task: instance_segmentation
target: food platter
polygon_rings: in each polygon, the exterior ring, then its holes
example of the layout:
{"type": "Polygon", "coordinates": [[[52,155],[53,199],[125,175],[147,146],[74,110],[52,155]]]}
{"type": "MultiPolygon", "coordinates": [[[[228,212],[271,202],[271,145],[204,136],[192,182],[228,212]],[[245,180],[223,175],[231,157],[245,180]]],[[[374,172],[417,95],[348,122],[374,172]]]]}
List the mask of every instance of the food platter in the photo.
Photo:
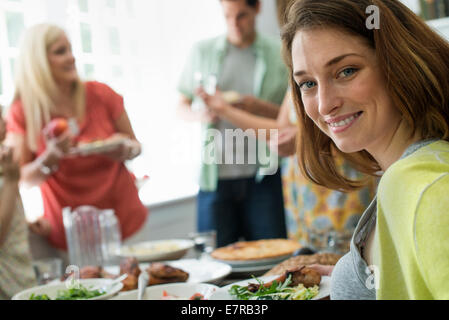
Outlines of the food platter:
{"type": "MultiPolygon", "coordinates": [[[[147,287],[142,300],[195,300],[191,298],[199,293],[204,300],[209,300],[212,296],[220,288],[214,285],[202,283],[175,283],[171,284],[166,284],[147,287]]],[[[138,290],[134,290],[128,292],[122,293],[112,298],[111,300],[137,300],[138,296],[138,290]]]]}
{"type": "Polygon", "coordinates": [[[276,257],[264,259],[244,260],[223,260],[214,258],[213,260],[224,263],[228,264],[234,268],[247,268],[256,267],[269,266],[273,266],[291,257],[293,255],[291,254],[286,254],[288,255],[284,255],[276,257]]]}
{"type": "MultiPolygon", "coordinates": [[[[63,291],[68,289],[68,286],[66,282],[54,282],[49,284],[41,286],[31,288],[23,291],[15,295],[11,300],[30,300],[31,294],[38,295],[47,295],[51,300],[55,300],[58,296],[58,292],[63,291]]],[[[83,279],[78,282],[84,287],[88,289],[99,286],[99,287],[108,286],[114,280],[110,279],[83,279]]],[[[123,287],[123,283],[119,282],[111,286],[106,293],[100,296],[94,297],[87,300],[105,300],[110,298],[117,294],[123,287]]]]}
{"type": "MultiPolygon", "coordinates": [[[[189,277],[186,283],[218,283],[224,278],[230,274],[232,270],[230,266],[226,264],[214,261],[207,260],[185,259],[173,261],[169,261],[163,262],[173,267],[181,269],[189,273],[189,277]]],[[[120,269],[117,265],[103,268],[109,273],[114,274],[118,274],[120,269]]],[[[139,267],[143,270],[148,268],[149,263],[141,263],[139,267]]]]}
{"type": "Polygon", "coordinates": [[[168,240],[148,241],[131,245],[123,246],[116,252],[116,255],[121,258],[127,258],[134,257],[140,262],[148,262],[168,260],[176,260],[182,258],[187,253],[189,249],[193,248],[194,244],[193,240],[179,239],[172,239],[168,240]]]}
{"type": "Polygon", "coordinates": [[[282,261],[288,258],[302,246],[296,241],[288,239],[261,239],[263,240],[249,241],[242,241],[231,244],[227,246],[215,249],[211,254],[211,257],[216,260],[225,262],[233,266],[256,266],[266,264],[271,264],[282,261]]]}
{"type": "Polygon", "coordinates": [[[266,272],[270,270],[278,264],[265,264],[267,265],[253,266],[248,266],[244,267],[236,266],[238,267],[233,266],[232,269],[232,274],[234,277],[238,277],[237,276],[241,278],[253,276],[259,276],[266,273],[266,272]]]}
{"type": "MultiPolygon", "coordinates": [[[[211,296],[210,300],[237,300],[236,298],[230,295],[229,290],[233,285],[246,286],[251,283],[258,284],[257,280],[253,278],[233,283],[223,287],[218,290],[211,296]]],[[[319,286],[319,291],[318,295],[311,300],[320,300],[325,298],[330,295],[330,277],[326,276],[322,276],[320,285],[319,286]]],[[[265,276],[257,278],[265,283],[276,279],[280,275],[276,275],[272,276],[265,276]]]]}

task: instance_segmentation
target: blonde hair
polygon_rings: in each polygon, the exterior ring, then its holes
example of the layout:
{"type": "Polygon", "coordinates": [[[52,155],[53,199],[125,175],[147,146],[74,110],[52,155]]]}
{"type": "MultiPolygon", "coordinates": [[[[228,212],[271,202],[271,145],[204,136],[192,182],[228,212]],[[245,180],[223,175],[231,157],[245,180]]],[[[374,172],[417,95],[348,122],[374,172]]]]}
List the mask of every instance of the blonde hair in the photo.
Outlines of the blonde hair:
{"type": "MultiPolygon", "coordinates": [[[[47,54],[50,47],[65,33],[63,29],[57,26],[49,24],[40,24],[28,29],[23,37],[20,50],[20,54],[16,63],[15,88],[14,101],[22,101],[26,124],[26,138],[28,146],[31,151],[36,152],[37,148],[38,138],[42,129],[51,120],[51,113],[55,110],[55,106],[54,102],[58,96],[59,90],[51,72],[47,54]]],[[[78,119],[83,118],[85,106],[84,86],[79,78],[74,84],[72,99],[75,105],[75,114],[78,119]]]]}

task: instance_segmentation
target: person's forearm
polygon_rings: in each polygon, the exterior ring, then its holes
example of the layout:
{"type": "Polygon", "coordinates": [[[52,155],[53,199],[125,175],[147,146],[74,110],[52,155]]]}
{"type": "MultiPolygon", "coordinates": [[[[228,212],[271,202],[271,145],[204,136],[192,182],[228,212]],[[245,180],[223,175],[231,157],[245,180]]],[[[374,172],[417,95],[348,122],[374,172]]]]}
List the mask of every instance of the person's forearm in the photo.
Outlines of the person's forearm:
{"type": "Polygon", "coordinates": [[[0,248],[2,247],[5,241],[10,228],[11,221],[15,212],[17,198],[19,193],[17,181],[10,181],[5,179],[3,186],[0,193],[0,248]]]}
{"type": "Polygon", "coordinates": [[[278,116],[280,110],[279,106],[270,102],[258,99],[256,100],[257,104],[250,111],[250,112],[258,116],[272,119],[276,119],[278,116]]]}
{"type": "Polygon", "coordinates": [[[266,133],[266,139],[269,140],[270,138],[270,129],[279,129],[279,125],[276,119],[272,119],[255,115],[250,113],[233,107],[230,107],[225,109],[220,116],[230,122],[235,126],[240,128],[244,130],[250,129],[255,130],[257,138],[261,130],[265,129],[266,133]]]}
{"type": "Polygon", "coordinates": [[[44,182],[49,176],[49,174],[46,174],[41,170],[42,166],[45,166],[43,157],[39,157],[32,162],[31,162],[23,166],[21,170],[21,181],[29,187],[38,186],[44,182]]]}

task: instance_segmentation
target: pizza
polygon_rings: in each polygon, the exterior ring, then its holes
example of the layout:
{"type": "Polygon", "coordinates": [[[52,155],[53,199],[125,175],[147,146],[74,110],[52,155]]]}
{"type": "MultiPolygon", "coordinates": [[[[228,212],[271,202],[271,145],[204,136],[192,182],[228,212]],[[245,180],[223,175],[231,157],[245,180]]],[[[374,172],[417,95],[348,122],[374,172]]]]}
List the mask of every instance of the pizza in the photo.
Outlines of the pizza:
{"type": "Polygon", "coordinates": [[[217,249],[212,252],[211,255],[214,259],[230,261],[241,261],[265,259],[275,258],[292,254],[297,250],[301,248],[301,246],[297,241],[285,239],[263,239],[265,240],[249,241],[242,241],[223,247],[217,249]]]}

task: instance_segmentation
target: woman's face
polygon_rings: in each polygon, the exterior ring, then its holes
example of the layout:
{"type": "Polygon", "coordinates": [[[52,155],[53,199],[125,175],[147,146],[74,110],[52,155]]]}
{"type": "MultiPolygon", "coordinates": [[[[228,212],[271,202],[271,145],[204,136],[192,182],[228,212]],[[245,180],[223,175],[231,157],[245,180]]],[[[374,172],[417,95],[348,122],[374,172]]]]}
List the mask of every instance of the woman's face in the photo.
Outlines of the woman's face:
{"type": "Polygon", "coordinates": [[[66,35],[62,34],[57,40],[57,41],[50,46],[47,54],[50,67],[52,75],[54,79],[57,83],[72,83],[78,79],[78,76],[75,64],[75,59],[72,53],[71,45],[66,35]]]}
{"type": "Polygon", "coordinates": [[[292,44],[293,71],[295,83],[300,87],[302,101],[307,114],[322,131],[330,137],[341,151],[349,153],[365,150],[373,154],[386,148],[392,139],[401,119],[399,112],[393,107],[391,99],[385,85],[385,81],[378,67],[374,50],[364,43],[361,38],[344,33],[336,29],[313,29],[305,31],[297,31],[292,44]]]}

